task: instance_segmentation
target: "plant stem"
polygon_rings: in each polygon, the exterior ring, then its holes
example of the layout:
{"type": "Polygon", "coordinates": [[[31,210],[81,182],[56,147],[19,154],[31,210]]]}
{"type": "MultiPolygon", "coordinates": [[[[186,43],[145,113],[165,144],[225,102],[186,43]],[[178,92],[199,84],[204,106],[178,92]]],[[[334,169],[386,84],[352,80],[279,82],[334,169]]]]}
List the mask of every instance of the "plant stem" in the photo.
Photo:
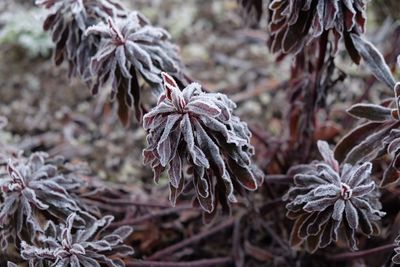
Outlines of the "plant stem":
{"type": "Polygon", "coordinates": [[[328,259],[334,261],[345,261],[352,260],[364,257],[373,255],[375,254],[393,250],[398,246],[392,242],[391,244],[389,244],[370,249],[361,251],[353,252],[342,253],[331,256],[327,256],[328,259]]]}
{"type": "Polygon", "coordinates": [[[179,206],[162,210],[148,214],[145,215],[137,218],[124,220],[117,222],[111,224],[110,226],[113,227],[117,227],[125,225],[133,225],[142,223],[151,219],[152,219],[164,216],[193,208],[192,205],[181,205],[183,206],[179,206]]]}
{"type": "Polygon", "coordinates": [[[232,262],[232,259],[229,257],[220,257],[222,258],[217,258],[200,260],[183,262],[174,262],[148,261],[144,261],[130,262],[126,263],[126,267],[208,267],[221,266],[232,262]]]}
{"type": "Polygon", "coordinates": [[[203,239],[212,235],[228,228],[232,227],[235,221],[235,219],[231,218],[230,219],[221,224],[206,231],[200,233],[168,247],[157,252],[149,257],[147,258],[150,260],[155,260],[160,259],[166,256],[170,256],[172,253],[189,245],[197,242],[203,239]]]}
{"type": "Polygon", "coordinates": [[[114,199],[105,197],[101,197],[91,196],[87,198],[102,202],[106,202],[110,204],[130,205],[136,206],[140,206],[154,208],[166,208],[170,207],[170,205],[162,203],[146,202],[133,200],[131,199],[114,199]]]}
{"type": "Polygon", "coordinates": [[[265,182],[270,183],[286,184],[290,184],[293,183],[293,176],[281,174],[276,174],[278,175],[266,175],[265,178],[265,182]]]}

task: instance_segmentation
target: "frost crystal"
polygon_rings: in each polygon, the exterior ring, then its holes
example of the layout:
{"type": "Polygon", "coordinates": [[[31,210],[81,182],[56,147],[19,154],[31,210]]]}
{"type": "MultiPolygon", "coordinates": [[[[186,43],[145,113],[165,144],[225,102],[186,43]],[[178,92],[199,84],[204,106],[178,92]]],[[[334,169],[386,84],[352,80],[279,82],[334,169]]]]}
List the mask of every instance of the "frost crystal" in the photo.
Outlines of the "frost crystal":
{"type": "Polygon", "coordinates": [[[246,124],[232,114],[235,104],[224,95],[217,93],[206,93],[201,90],[201,86],[194,82],[181,91],[172,77],[163,73],[165,92],[160,96],[157,106],[144,116],[144,127],[148,132],[147,141],[149,146],[143,151],[145,164],[149,164],[153,169],[156,183],[162,172],[168,169],[170,188],[170,199],[173,204],[186,185],[193,185],[196,193],[195,197],[203,210],[209,213],[213,213],[217,203],[221,203],[224,209],[229,210],[229,202],[235,202],[234,190],[243,193],[243,188],[250,190],[255,190],[262,175],[251,164],[250,158],[253,154],[253,148],[250,144],[250,133],[246,124]],[[184,177],[188,178],[186,182],[184,177]]]}
{"type": "Polygon", "coordinates": [[[357,249],[355,234],[359,231],[367,236],[379,234],[378,222],[385,213],[380,211],[381,207],[375,183],[370,177],[372,164],[368,162],[354,166],[345,164],[340,171],[338,162],[333,157],[333,153],[326,142],[319,141],[318,146],[325,162],[318,162],[297,169],[301,172],[294,177],[295,184],[283,198],[290,200],[286,207],[288,211],[287,216],[295,221],[291,235],[291,242],[293,246],[298,245],[305,241],[307,249],[312,252],[319,248],[327,247],[332,241],[337,241],[339,234],[343,234],[352,249],[357,249]]]}
{"type": "Polygon", "coordinates": [[[67,219],[65,224],[57,226],[50,220],[45,227],[45,233],[38,237],[43,246],[36,246],[30,245],[23,241],[21,245],[22,248],[21,255],[23,259],[29,260],[30,266],[42,266],[46,263],[52,266],[67,267],[72,267],[89,266],[96,267],[105,266],[116,267],[125,266],[124,262],[119,258],[133,254],[133,249],[122,242],[132,233],[132,228],[128,226],[123,226],[108,234],[101,234],[109,225],[113,220],[113,216],[106,216],[89,224],[90,226],[80,229],[73,229],[76,214],[72,213],[67,219]]]}
{"type": "Polygon", "coordinates": [[[96,80],[92,86],[92,93],[97,93],[100,87],[104,87],[105,84],[110,83],[112,88],[111,97],[117,96],[120,108],[119,115],[123,122],[127,121],[126,113],[127,107],[135,107],[136,115],[139,120],[141,118],[139,100],[140,102],[140,88],[137,75],[137,71],[142,75],[145,80],[156,88],[160,90],[162,81],[160,77],[161,70],[177,75],[180,71],[180,62],[177,55],[177,48],[169,41],[170,36],[164,29],[151,26],[145,20],[139,13],[134,12],[124,19],[115,19],[109,18],[107,23],[101,23],[95,26],[89,27],[85,34],[89,36],[101,36],[101,41],[96,54],[92,59],[91,64],[91,71],[96,80]]]}

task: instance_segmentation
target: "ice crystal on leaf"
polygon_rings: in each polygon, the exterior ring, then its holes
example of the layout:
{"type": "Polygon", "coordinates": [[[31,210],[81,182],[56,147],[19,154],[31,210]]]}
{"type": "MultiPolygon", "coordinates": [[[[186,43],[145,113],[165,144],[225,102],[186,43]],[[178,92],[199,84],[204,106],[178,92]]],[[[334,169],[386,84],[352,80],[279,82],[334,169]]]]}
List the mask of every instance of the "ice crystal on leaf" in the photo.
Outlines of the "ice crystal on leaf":
{"type": "Polygon", "coordinates": [[[38,237],[41,246],[30,245],[24,241],[21,243],[21,255],[23,259],[28,260],[31,266],[42,266],[46,263],[52,266],[69,267],[91,266],[96,267],[104,266],[117,267],[125,266],[124,262],[119,258],[133,254],[133,249],[129,246],[123,244],[124,240],[131,234],[132,228],[128,226],[123,226],[108,234],[103,233],[113,220],[113,216],[107,216],[88,224],[87,227],[80,229],[74,229],[74,221],[78,215],[73,213],[67,217],[66,223],[56,226],[51,220],[47,223],[44,233],[38,237]]]}
{"type": "Polygon", "coordinates": [[[269,42],[269,46],[273,52],[291,53],[296,54],[300,52],[306,44],[332,31],[336,48],[339,39],[343,37],[347,49],[353,60],[358,63],[360,59],[360,56],[355,49],[349,33],[360,33],[364,32],[366,16],[365,12],[366,4],[366,0],[332,0],[328,1],[322,0],[273,0],[269,7],[271,13],[269,27],[271,36],[269,42]]]}
{"type": "MultiPolygon", "coordinates": [[[[66,190],[69,188],[79,187],[81,185],[74,178],[61,174],[58,170],[56,166],[52,164],[45,153],[33,153],[30,158],[9,159],[6,166],[0,166],[0,186],[3,200],[0,206],[0,233],[1,249],[6,249],[11,238],[14,244],[17,239],[35,238],[35,233],[42,231],[37,214],[39,212],[47,213],[55,218],[65,219],[72,212],[80,212],[81,210],[79,206],[66,190]]],[[[82,218],[79,219],[82,224],[82,218]]]]}
{"type": "Polygon", "coordinates": [[[85,37],[84,32],[88,26],[95,24],[102,20],[106,20],[108,17],[125,16],[125,11],[121,5],[111,0],[37,0],[36,4],[51,10],[51,14],[46,19],[43,26],[45,30],[51,32],[52,39],[55,44],[55,49],[53,55],[56,65],[60,64],[65,60],[69,63],[70,76],[74,76],[79,75],[85,80],[89,78],[88,66],[93,52],[97,46],[98,40],[92,37],[85,37]]]}
{"type": "Polygon", "coordinates": [[[398,247],[394,249],[395,253],[395,255],[392,259],[393,263],[398,264],[400,264],[400,234],[396,239],[395,241],[398,246],[398,247]]]}
{"type": "Polygon", "coordinates": [[[180,63],[177,54],[177,49],[169,40],[170,37],[168,32],[161,28],[154,27],[144,22],[145,20],[138,12],[131,12],[127,19],[109,18],[107,23],[102,23],[88,28],[85,34],[89,36],[93,35],[101,37],[101,41],[96,54],[91,61],[91,71],[96,80],[91,87],[93,93],[97,93],[100,87],[104,87],[105,84],[110,83],[112,89],[111,94],[111,98],[117,96],[119,104],[119,114],[122,121],[126,123],[127,117],[127,108],[134,106],[137,118],[141,119],[139,100],[140,102],[140,88],[137,75],[137,71],[142,75],[144,79],[156,89],[161,89],[162,81],[160,77],[161,70],[177,75],[180,71],[180,63]]]}
{"type": "Polygon", "coordinates": [[[204,93],[198,83],[192,83],[181,91],[172,77],[163,72],[165,92],[160,96],[157,106],[144,116],[144,127],[148,132],[147,141],[149,146],[143,151],[145,164],[149,164],[153,168],[155,181],[158,181],[162,172],[168,170],[170,189],[170,198],[173,204],[185,186],[191,184],[195,189],[195,197],[205,212],[214,213],[217,203],[221,203],[224,210],[229,210],[229,202],[235,202],[234,190],[242,193],[243,189],[256,190],[260,175],[259,171],[251,165],[251,157],[253,153],[253,148],[250,144],[250,133],[246,124],[232,114],[235,104],[224,95],[219,93],[204,93]],[[186,174],[184,168],[188,168],[186,174]]]}
{"type": "Polygon", "coordinates": [[[385,213],[380,211],[381,207],[375,182],[370,178],[372,165],[369,161],[359,165],[345,164],[341,169],[333,154],[326,142],[318,141],[319,150],[324,160],[323,162],[316,162],[309,165],[298,167],[294,179],[295,184],[283,198],[290,200],[286,207],[288,211],[287,216],[295,221],[291,235],[291,242],[293,246],[298,245],[305,241],[307,249],[311,252],[329,245],[333,241],[337,241],[339,236],[343,235],[352,249],[357,249],[356,232],[360,232],[367,236],[379,234],[378,222],[385,213]]]}

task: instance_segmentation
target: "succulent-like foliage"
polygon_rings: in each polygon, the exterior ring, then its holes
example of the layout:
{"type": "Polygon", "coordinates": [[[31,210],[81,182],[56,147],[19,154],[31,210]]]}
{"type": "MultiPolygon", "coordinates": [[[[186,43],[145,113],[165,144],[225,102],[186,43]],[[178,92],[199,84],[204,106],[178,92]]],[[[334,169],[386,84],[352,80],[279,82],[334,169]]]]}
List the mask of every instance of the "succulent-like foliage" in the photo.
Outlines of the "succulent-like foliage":
{"type": "Polygon", "coordinates": [[[151,26],[145,17],[137,12],[129,13],[115,0],[37,0],[36,3],[53,11],[44,22],[44,29],[51,31],[52,39],[55,44],[54,59],[57,66],[65,60],[68,61],[70,76],[78,76],[89,85],[93,94],[98,93],[99,89],[111,84],[111,99],[117,97],[119,108],[118,114],[123,124],[127,125],[129,121],[129,108],[135,107],[136,117],[139,121],[142,116],[140,104],[140,87],[137,73],[139,73],[152,88],[162,91],[162,81],[159,76],[162,70],[173,75],[183,83],[186,83],[181,70],[182,65],[178,57],[176,46],[171,43],[169,33],[163,29],[151,26]]]}
{"type": "Polygon", "coordinates": [[[96,94],[100,87],[104,87],[107,83],[111,83],[111,98],[117,96],[119,104],[119,115],[123,122],[127,123],[127,108],[134,106],[138,120],[141,118],[140,102],[140,88],[137,75],[137,70],[143,77],[143,78],[155,88],[161,89],[162,81],[160,77],[161,70],[177,75],[180,71],[180,65],[176,48],[169,40],[170,36],[164,29],[150,26],[140,14],[132,11],[126,19],[115,19],[109,18],[107,24],[102,22],[99,24],[88,28],[86,32],[86,36],[98,36],[102,38],[96,54],[91,61],[91,71],[96,80],[91,87],[92,93],[96,94]]]}
{"type": "Polygon", "coordinates": [[[347,49],[354,62],[358,63],[360,59],[358,52],[354,49],[354,45],[349,33],[362,33],[364,29],[366,17],[365,11],[366,7],[366,0],[332,0],[328,1],[322,0],[273,0],[269,7],[271,13],[270,18],[269,28],[271,36],[269,42],[269,47],[273,52],[290,53],[297,54],[308,44],[312,41],[332,31],[336,47],[340,38],[343,37],[347,49]]]}
{"type": "Polygon", "coordinates": [[[28,158],[9,159],[6,166],[0,166],[0,185],[3,201],[0,207],[0,225],[1,229],[0,233],[1,249],[6,249],[10,238],[14,243],[17,239],[23,239],[27,236],[34,238],[35,233],[43,231],[40,226],[38,213],[41,212],[49,214],[55,218],[65,219],[72,212],[81,212],[80,207],[68,193],[68,189],[77,188],[81,185],[74,177],[67,174],[63,175],[51,161],[45,153],[34,153],[28,158]]]}
{"type": "Polygon", "coordinates": [[[149,146],[143,151],[145,164],[149,164],[153,168],[155,181],[158,181],[162,172],[168,168],[170,187],[170,198],[173,204],[185,185],[190,183],[194,186],[197,200],[205,212],[212,213],[215,209],[218,202],[228,211],[230,202],[235,202],[234,190],[240,192],[244,189],[253,190],[257,189],[258,172],[252,167],[250,158],[253,153],[253,148],[250,144],[250,133],[246,124],[232,114],[235,104],[224,95],[219,93],[206,93],[201,90],[201,86],[194,82],[181,91],[172,77],[163,72],[165,92],[160,96],[157,106],[144,116],[144,127],[148,132],[147,141],[149,146]],[[185,181],[185,175],[190,181],[185,181]],[[184,174],[187,167],[188,171],[184,174]]]}
{"type": "Polygon", "coordinates": [[[21,245],[22,248],[21,253],[22,258],[29,261],[30,266],[42,266],[46,263],[52,266],[69,267],[103,266],[118,267],[125,266],[124,262],[119,258],[133,254],[133,248],[123,244],[124,240],[131,234],[132,228],[128,226],[123,226],[108,234],[103,233],[113,220],[113,216],[106,216],[101,219],[88,223],[88,226],[82,229],[74,229],[74,221],[78,215],[73,213],[67,218],[66,223],[56,226],[51,220],[47,223],[44,233],[38,237],[42,246],[29,245],[24,240],[21,245]]]}
{"type": "Polygon", "coordinates": [[[381,205],[375,183],[370,177],[372,164],[368,162],[358,165],[344,164],[342,169],[334,158],[333,153],[326,142],[318,141],[318,148],[325,162],[318,162],[298,168],[298,173],[294,178],[294,185],[284,197],[290,201],[286,207],[288,211],[287,216],[295,221],[291,235],[291,245],[298,245],[305,241],[307,249],[312,252],[319,248],[327,247],[332,241],[337,241],[339,236],[343,235],[352,249],[357,249],[356,232],[360,232],[367,236],[379,234],[378,222],[385,213],[380,211],[381,205]]]}
{"type": "Polygon", "coordinates": [[[51,10],[51,14],[46,19],[43,26],[46,31],[51,31],[52,40],[55,44],[55,48],[53,56],[57,66],[65,60],[68,62],[71,76],[79,75],[85,79],[88,79],[90,74],[87,67],[99,41],[91,37],[84,36],[84,32],[86,28],[110,17],[125,16],[125,11],[121,5],[112,0],[37,0],[36,4],[51,10]]]}
{"type": "Polygon", "coordinates": [[[356,35],[351,35],[356,47],[366,64],[377,79],[387,85],[394,93],[394,97],[386,100],[379,105],[373,104],[356,104],[350,107],[347,111],[349,114],[357,118],[367,120],[367,122],[349,132],[337,145],[335,149],[335,157],[339,160],[344,162],[353,164],[357,162],[370,161],[382,156],[386,153],[391,156],[392,160],[388,168],[385,170],[381,186],[385,186],[398,180],[400,176],[398,171],[400,168],[399,148],[400,132],[398,128],[400,127],[400,83],[395,80],[388,65],[386,64],[385,60],[378,50],[369,42],[356,35]]]}
{"type": "MultiPolygon", "coordinates": [[[[355,117],[368,120],[367,122],[354,129],[345,136],[338,143],[335,149],[335,158],[346,163],[354,164],[358,162],[370,161],[383,156],[386,154],[392,158],[388,168],[385,171],[381,182],[381,186],[385,186],[398,180],[399,178],[398,170],[400,169],[399,154],[400,131],[399,111],[396,101],[398,101],[398,97],[386,100],[382,105],[368,104],[356,104],[347,110],[349,114],[355,117]]],[[[397,83],[394,89],[397,96],[400,91],[400,83],[397,83]]]]}
{"type": "Polygon", "coordinates": [[[396,238],[395,242],[397,243],[398,247],[394,249],[395,253],[395,255],[392,259],[393,263],[398,264],[400,264],[400,235],[396,238]]]}

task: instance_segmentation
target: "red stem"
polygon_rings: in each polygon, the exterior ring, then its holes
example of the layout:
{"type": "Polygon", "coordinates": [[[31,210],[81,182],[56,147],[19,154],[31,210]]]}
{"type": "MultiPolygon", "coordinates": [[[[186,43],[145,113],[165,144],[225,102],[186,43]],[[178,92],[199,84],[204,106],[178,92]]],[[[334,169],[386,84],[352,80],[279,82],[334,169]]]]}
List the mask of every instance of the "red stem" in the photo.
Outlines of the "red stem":
{"type": "Polygon", "coordinates": [[[232,227],[235,221],[235,219],[231,218],[230,219],[221,224],[206,231],[193,236],[175,244],[165,248],[148,257],[149,260],[155,260],[160,259],[166,256],[170,256],[173,254],[172,253],[189,245],[197,242],[203,239],[221,231],[228,228],[232,227]]]}
{"type": "Polygon", "coordinates": [[[125,225],[132,225],[139,224],[152,219],[164,216],[193,208],[192,205],[183,205],[181,206],[175,207],[158,211],[153,213],[147,214],[143,216],[136,218],[132,219],[128,219],[121,221],[113,223],[109,226],[113,227],[117,227],[125,225]]]}
{"type": "Polygon", "coordinates": [[[126,263],[126,267],[209,267],[220,266],[225,265],[232,262],[232,259],[229,257],[220,257],[222,258],[217,258],[200,260],[184,262],[172,262],[150,261],[144,261],[130,262],[126,263]]]}
{"type": "Polygon", "coordinates": [[[281,174],[278,174],[274,175],[266,175],[265,178],[265,182],[270,183],[285,184],[289,184],[293,183],[293,176],[281,174]]]}
{"type": "Polygon", "coordinates": [[[353,252],[342,253],[331,256],[327,256],[328,259],[334,261],[343,261],[354,260],[360,258],[373,255],[378,253],[390,251],[397,247],[397,245],[392,243],[393,244],[389,244],[374,248],[366,250],[361,251],[353,252]]]}
{"type": "Polygon", "coordinates": [[[156,208],[167,208],[171,206],[169,204],[159,203],[149,202],[145,202],[128,199],[115,199],[104,197],[88,196],[90,197],[86,197],[93,200],[102,202],[106,202],[110,204],[130,205],[147,207],[156,208]]]}

